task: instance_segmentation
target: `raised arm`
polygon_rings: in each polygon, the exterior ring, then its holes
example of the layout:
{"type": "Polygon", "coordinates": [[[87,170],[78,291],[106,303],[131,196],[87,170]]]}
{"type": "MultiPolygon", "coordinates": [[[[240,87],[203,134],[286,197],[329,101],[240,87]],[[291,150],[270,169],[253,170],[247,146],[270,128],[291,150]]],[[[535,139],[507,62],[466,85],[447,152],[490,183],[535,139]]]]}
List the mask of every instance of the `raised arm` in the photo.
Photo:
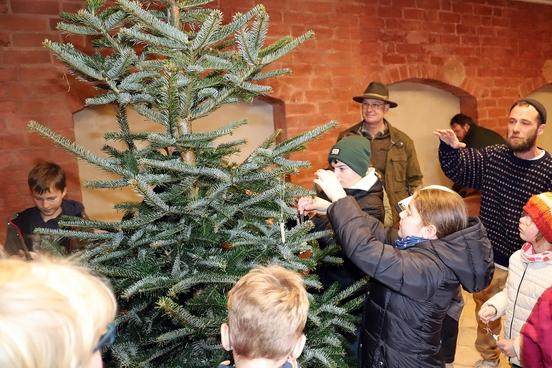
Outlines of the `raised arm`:
{"type": "Polygon", "coordinates": [[[483,175],[486,169],[486,165],[489,147],[481,149],[473,149],[465,148],[465,143],[459,142],[453,131],[449,129],[443,130],[435,130],[434,133],[440,139],[439,152],[439,159],[441,167],[446,176],[455,183],[465,187],[480,189],[483,175]]]}
{"type": "Polygon", "coordinates": [[[362,212],[356,201],[351,196],[339,200],[328,208],[328,215],[338,241],[348,258],[364,272],[397,292],[414,299],[421,300],[429,298],[435,291],[431,286],[439,284],[435,279],[441,277],[443,271],[423,253],[414,251],[401,251],[383,242],[389,239],[390,235],[380,222],[374,218],[362,212]]]}

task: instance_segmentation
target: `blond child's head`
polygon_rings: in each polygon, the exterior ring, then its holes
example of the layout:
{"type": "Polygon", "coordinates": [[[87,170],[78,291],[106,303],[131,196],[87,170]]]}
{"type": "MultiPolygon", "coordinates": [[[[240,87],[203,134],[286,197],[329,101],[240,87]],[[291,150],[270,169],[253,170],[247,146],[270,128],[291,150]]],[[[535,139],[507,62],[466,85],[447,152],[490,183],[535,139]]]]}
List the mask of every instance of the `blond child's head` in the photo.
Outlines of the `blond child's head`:
{"type": "Polygon", "coordinates": [[[429,239],[438,239],[463,229],[467,227],[468,221],[467,209],[463,200],[457,193],[443,186],[432,185],[417,190],[408,203],[406,207],[400,214],[401,219],[399,229],[399,234],[401,237],[412,236],[418,236],[429,239]]]}
{"type": "Polygon", "coordinates": [[[295,359],[299,356],[303,348],[305,340],[303,333],[309,307],[308,297],[301,276],[297,273],[285,269],[279,266],[269,266],[265,267],[257,267],[241,278],[231,290],[228,296],[228,323],[221,326],[222,341],[225,348],[233,351],[234,357],[250,360],[252,359],[285,360],[289,358],[295,359]]]}
{"type": "Polygon", "coordinates": [[[66,261],[38,260],[31,262],[11,259],[0,260],[0,351],[0,367],[23,368],[59,367],[74,368],[84,368],[101,366],[101,358],[97,351],[99,339],[106,331],[108,324],[114,319],[116,310],[116,301],[110,288],[100,279],[92,275],[85,269],[70,264],[66,261]]]}

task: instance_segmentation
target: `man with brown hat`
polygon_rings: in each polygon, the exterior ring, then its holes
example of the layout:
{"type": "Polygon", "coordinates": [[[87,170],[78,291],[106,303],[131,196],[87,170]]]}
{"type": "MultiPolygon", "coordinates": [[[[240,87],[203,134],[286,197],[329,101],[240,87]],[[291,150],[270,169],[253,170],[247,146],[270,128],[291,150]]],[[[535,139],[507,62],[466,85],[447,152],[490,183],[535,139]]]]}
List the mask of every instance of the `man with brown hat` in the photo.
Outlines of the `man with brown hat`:
{"type": "Polygon", "coordinates": [[[379,82],[371,82],[362,95],[353,97],[354,101],[362,104],[362,114],[363,120],[340,134],[338,141],[344,136],[354,134],[363,136],[371,140],[372,156],[372,165],[383,179],[384,188],[388,196],[393,216],[393,223],[397,226],[399,219],[397,205],[399,201],[413,194],[416,189],[421,186],[423,176],[420,169],[413,141],[410,137],[400,130],[391,126],[384,117],[390,108],[396,107],[397,103],[390,100],[388,89],[385,85],[379,82]]]}

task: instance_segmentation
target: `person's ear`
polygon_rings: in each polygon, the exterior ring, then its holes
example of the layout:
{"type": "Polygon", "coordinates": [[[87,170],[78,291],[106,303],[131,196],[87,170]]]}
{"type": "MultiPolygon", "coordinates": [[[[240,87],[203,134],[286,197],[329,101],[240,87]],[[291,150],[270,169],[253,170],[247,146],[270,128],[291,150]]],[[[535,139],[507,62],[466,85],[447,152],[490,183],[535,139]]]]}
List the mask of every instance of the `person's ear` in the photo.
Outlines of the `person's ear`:
{"type": "Polygon", "coordinates": [[[427,225],[426,224],[422,230],[423,235],[423,237],[427,239],[437,239],[437,230],[435,225],[431,224],[427,225]]]}
{"type": "Polygon", "coordinates": [[[296,342],[291,352],[290,357],[292,359],[297,359],[301,354],[304,348],[306,341],[306,337],[303,333],[298,340],[296,342]]]}
{"type": "Polygon", "coordinates": [[[221,337],[221,341],[223,348],[227,351],[231,351],[232,349],[230,339],[229,331],[229,327],[227,323],[222,323],[220,329],[221,337]]]}
{"type": "Polygon", "coordinates": [[[537,129],[537,135],[542,135],[544,133],[545,125],[547,124],[541,124],[543,123],[539,124],[538,128],[537,129]]]}

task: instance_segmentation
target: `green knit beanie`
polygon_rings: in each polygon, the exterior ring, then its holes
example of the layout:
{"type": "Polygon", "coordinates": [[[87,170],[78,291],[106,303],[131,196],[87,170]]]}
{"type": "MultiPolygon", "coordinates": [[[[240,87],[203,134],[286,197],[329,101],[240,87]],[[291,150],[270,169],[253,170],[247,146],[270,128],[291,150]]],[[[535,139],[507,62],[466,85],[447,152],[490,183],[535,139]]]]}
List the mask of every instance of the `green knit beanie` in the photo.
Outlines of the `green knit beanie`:
{"type": "Polygon", "coordinates": [[[365,177],[371,162],[371,148],[370,141],[364,137],[359,135],[350,135],[344,137],[332,147],[329,153],[328,160],[330,164],[334,160],[339,160],[347,165],[361,177],[365,177]]]}

